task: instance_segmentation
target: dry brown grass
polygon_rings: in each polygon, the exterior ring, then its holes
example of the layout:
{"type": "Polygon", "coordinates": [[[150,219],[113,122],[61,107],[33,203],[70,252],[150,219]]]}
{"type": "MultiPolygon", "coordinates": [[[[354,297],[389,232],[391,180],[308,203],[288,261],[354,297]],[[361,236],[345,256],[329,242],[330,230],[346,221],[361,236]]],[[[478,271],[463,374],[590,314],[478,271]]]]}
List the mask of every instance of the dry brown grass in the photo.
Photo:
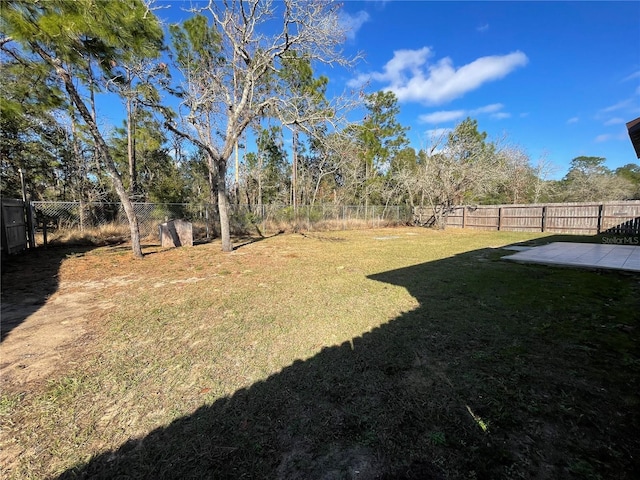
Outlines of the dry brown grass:
{"type": "Polygon", "coordinates": [[[91,342],[78,365],[63,365],[50,382],[27,391],[4,389],[0,406],[3,443],[18,451],[6,478],[112,478],[123,475],[135,478],[541,478],[631,478],[639,465],[636,461],[640,370],[637,304],[640,282],[631,275],[514,264],[501,261],[500,246],[539,238],[539,234],[389,228],[374,230],[310,232],[249,239],[231,254],[222,254],[219,242],[178,249],[146,248],[143,262],[132,261],[127,246],[100,248],[63,258],[58,274],[62,285],[73,283],[117,304],[104,321],[95,324],[91,342]]]}
{"type": "MultiPolygon", "coordinates": [[[[240,236],[262,235],[267,236],[279,233],[294,233],[308,231],[324,232],[331,231],[358,230],[376,228],[391,228],[403,225],[397,221],[378,219],[365,221],[360,219],[330,220],[313,221],[302,218],[297,220],[271,219],[258,224],[234,225],[234,234],[240,236]]],[[[81,230],[76,228],[55,230],[47,232],[47,244],[53,246],[98,246],[119,245],[128,241],[130,237],[130,231],[128,226],[120,223],[112,223],[81,230]]],[[[217,232],[210,228],[208,232],[204,224],[195,221],[193,225],[193,238],[197,241],[207,241],[207,232],[211,240],[217,232]]],[[[151,234],[142,237],[142,242],[148,245],[159,245],[159,236],[153,228],[151,234]]],[[[43,234],[40,230],[36,235],[36,244],[41,246],[45,244],[43,234]]]]}
{"type": "MultiPolygon", "coordinates": [[[[75,245],[90,246],[101,246],[122,244],[130,239],[130,233],[128,225],[116,224],[106,224],[98,227],[81,229],[61,229],[47,232],[47,244],[51,246],[75,245]]],[[[42,232],[38,232],[36,236],[36,245],[44,245],[44,237],[42,232]]]]}

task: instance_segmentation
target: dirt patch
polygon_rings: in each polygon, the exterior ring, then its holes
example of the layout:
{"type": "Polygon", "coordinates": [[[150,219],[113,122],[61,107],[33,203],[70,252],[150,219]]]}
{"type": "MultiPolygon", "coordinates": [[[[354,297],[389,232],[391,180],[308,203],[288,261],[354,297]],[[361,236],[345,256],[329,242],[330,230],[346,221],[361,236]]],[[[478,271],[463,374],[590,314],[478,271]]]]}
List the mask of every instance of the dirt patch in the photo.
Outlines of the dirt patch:
{"type": "Polygon", "coordinates": [[[135,281],[132,277],[119,277],[102,263],[99,256],[79,262],[90,251],[86,248],[35,250],[3,261],[2,276],[2,355],[0,361],[1,388],[4,393],[31,393],[46,385],[47,381],[78,365],[86,355],[88,345],[95,336],[96,326],[105,313],[116,306],[115,295],[135,281]]]}
{"type": "Polygon", "coordinates": [[[196,249],[163,249],[158,246],[144,246],[145,258],[142,262],[133,259],[128,246],[121,245],[106,247],[58,247],[36,250],[4,259],[2,265],[2,285],[1,326],[2,336],[0,364],[0,386],[5,394],[35,393],[52,380],[79,366],[93,350],[90,345],[100,332],[107,314],[118,305],[118,298],[131,292],[177,284],[189,284],[206,280],[191,265],[196,249]],[[171,257],[171,268],[167,268],[167,256],[171,257]]]}
{"type": "MultiPolygon", "coordinates": [[[[61,289],[35,311],[29,301],[16,303],[8,302],[2,304],[2,321],[13,322],[23,317],[22,322],[14,328],[2,343],[2,360],[0,367],[3,391],[30,390],[33,385],[43,383],[62,367],[66,369],[77,364],[77,360],[83,355],[86,345],[92,338],[90,323],[99,319],[102,313],[115,305],[111,300],[97,300],[91,291],[74,289],[69,293],[63,284],[61,289]]],[[[93,288],[89,283],[88,288],[93,288]]]]}

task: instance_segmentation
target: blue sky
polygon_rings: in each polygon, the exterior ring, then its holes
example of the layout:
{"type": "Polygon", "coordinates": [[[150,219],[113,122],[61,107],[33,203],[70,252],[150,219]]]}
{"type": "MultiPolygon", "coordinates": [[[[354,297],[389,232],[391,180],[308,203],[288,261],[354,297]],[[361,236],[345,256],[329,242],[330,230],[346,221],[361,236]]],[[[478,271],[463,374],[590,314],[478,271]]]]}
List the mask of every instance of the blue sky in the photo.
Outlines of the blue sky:
{"type": "Polygon", "coordinates": [[[478,120],[479,128],[495,139],[507,136],[508,141],[523,148],[534,162],[543,155],[557,167],[552,178],[562,178],[571,160],[580,155],[605,157],[610,169],[638,161],[628,136],[625,123],[640,116],[640,2],[569,2],[345,1],[343,10],[344,20],[352,29],[344,51],[351,54],[360,50],[366,57],[352,72],[328,72],[333,88],[365,84],[366,91],[391,90],[398,96],[401,112],[399,121],[410,128],[412,147],[425,147],[433,133],[450,128],[468,116],[478,120]]]}
{"type": "MultiPolygon", "coordinates": [[[[433,135],[450,129],[468,116],[477,120],[479,128],[495,140],[503,138],[525,150],[534,164],[543,156],[556,167],[550,178],[560,179],[564,176],[572,159],[579,156],[604,156],[610,169],[638,162],[624,124],[640,116],[640,2],[591,2],[453,1],[345,0],[341,15],[349,33],[344,48],[346,57],[361,52],[364,58],[351,69],[335,68],[316,70],[330,78],[329,95],[360,87],[367,91],[392,90],[399,98],[399,122],[409,128],[410,145],[417,149],[427,147],[433,135]]],[[[163,8],[155,12],[165,21],[175,22],[191,16],[185,10],[192,3],[178,0],[160,0],[155,3],[163,8]]],[[[356,112],[354,118],[362,118],[363,112],[356,112]]]]}

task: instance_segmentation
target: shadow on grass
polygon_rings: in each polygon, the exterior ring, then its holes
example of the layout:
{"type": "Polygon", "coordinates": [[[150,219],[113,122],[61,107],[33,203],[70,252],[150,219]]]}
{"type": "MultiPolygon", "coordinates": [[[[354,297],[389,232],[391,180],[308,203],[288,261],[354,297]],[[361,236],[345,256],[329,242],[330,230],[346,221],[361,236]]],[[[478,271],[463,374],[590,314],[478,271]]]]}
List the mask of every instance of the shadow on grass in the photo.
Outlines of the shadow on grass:
{"type": "Polygon", "coordinates": [[[309,360],[297,361],[265,380],[202,407],[184,417],[63,473],[59,478],[142,478],[389,479],[638,478],[640,443],[640,366],[637,303],[640,288],[637,277],[620,273],[597,272],[508,263],[500,260],[504,250],[487,249],[370,276],[371,281],[403,286],[419,301],[420,306],[353,340],[323,349],[309,360]]]}
{"type": "Polygon", "coordinates": [[[260,236],[251,236],[241,237],[234,240],[233,250],[235,251],[239,249],[255,243],[275,237],[285,233],[282,231],[277,232],[277,233],[267,236],[260,234],[260,236]]]}
{"type": "Polygon", "coordinates": [[[545,245],[549,243],[556,242],[584,243],[625,245],[640,246],[640,236],[633,234],[624,234],[618,233],[613,229],[606,231],[602,233],[594,235],[557,234],[551,236],[539,238],[521,243],[523,245],[536,246],[545,245]]]}
{"type": "Polygon", "coordinates": [[[3,342],[11,331],[20,324],[28,317],[40,309],[51,295],[57,291],[59,285],[58,273],[61,262],[71,256],[82,255],[96,247],[80,246],[60,247],[39,248],[28,250],[14,256],[2,257],[2,273],[1,338],[3,342]]]}

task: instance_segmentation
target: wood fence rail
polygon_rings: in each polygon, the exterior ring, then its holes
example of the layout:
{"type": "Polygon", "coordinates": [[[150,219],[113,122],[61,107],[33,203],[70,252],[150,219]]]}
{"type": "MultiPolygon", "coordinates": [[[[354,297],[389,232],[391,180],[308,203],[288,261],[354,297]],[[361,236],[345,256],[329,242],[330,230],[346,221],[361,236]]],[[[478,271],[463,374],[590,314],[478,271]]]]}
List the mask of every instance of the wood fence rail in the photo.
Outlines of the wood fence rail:
{"type": "MultiPolygon", "coordinates": [[[[573,203],[523,204],[514,205],[454,206],[445,214],[446,226],[487,230],[544,232],[594,235],[604,233],[627,235],[640,235],[640,200],[632,201],[573,203]]],[[[429,208],[415,208],[413,217],[422,223],[434,214],[429,208]]]]}

